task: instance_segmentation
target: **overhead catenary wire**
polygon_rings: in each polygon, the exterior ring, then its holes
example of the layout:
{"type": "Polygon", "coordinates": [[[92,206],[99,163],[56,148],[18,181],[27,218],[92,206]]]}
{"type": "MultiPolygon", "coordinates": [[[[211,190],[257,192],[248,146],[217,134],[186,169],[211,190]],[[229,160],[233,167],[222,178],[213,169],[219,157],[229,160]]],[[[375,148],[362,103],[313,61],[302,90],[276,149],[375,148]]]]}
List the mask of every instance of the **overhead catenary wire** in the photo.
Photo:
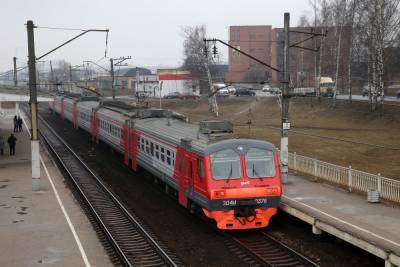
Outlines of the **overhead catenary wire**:
{"type": "Polygon", "coordinates": [[[35,28],[42,29],[58,30],[62,30],[77,31],[87,31],[87,29],[72,28],[58,27],[53,27],[39,26],[35,26],[35,28]]]}
{"type": "MultiPolygon", "coordinates": [[[[351,140],[334,137],[320,135],[307,133],[302,131],[292,130],[291,129],[291,133],[293,133],[308,136],[310,137],[336,141],[349,143],[374,147],[376,148],[392,150],[400,151],[400,147],[392,147],[384,145],[374,144],[369,143],[365,142],[351,140]]],[[[273,126],[265,125],[257,125],[257,127],[269,128],[281,131],[281,128],[273,126]]],[[[234,126],[244,127],[248,127],[248,125],[246,124],[234,124],[234,126]]]]}

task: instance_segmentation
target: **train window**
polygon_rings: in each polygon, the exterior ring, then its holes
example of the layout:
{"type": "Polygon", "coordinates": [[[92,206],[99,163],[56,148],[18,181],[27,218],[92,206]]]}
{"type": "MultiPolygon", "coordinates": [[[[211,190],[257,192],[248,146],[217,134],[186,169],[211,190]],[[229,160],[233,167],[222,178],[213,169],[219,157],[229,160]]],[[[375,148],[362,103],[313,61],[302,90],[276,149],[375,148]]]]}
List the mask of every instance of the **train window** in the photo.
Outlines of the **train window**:
{"type": "Polygon", "coordinates": [[[276,175],[273,152],[256,148],[250,148],[246,154],[246,173],[249,178],[272,177],[276,175]]]}
{"type": "Polygon", "coordinates": [[[202,160],[201,159],[197,159],[197,173],[199,178],[203,178],[204,176],[204,165],[202,160]]]}
{"type": "Polygon", "coordinates": [[[233,179],[241,177],[241,171],[240,156],[234,150],[230,149],[225,149],[211,155],[212,171],[214,179],[218,180],[225,179],[233,179]]]}

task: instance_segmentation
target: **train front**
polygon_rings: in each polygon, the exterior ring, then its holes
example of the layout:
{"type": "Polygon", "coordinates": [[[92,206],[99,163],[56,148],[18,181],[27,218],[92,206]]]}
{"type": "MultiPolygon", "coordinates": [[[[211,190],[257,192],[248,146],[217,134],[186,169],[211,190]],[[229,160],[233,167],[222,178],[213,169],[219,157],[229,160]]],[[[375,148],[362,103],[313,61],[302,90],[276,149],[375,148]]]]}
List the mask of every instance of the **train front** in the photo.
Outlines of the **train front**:
{"type": "Polygon", "coordinates": [[[278,154],[276,148],[271,143],[263,141],[250,139],[232,139],[213,144],[206,148],[204,160],[204,169],[208,178],[208,192],[209,202],[208,209],[202,208],[206,216],[215,220],[219,229],[230,230],[262,228],[267,226],[271,217],[276,214],[282,193],[280,166],[278,154]]]}

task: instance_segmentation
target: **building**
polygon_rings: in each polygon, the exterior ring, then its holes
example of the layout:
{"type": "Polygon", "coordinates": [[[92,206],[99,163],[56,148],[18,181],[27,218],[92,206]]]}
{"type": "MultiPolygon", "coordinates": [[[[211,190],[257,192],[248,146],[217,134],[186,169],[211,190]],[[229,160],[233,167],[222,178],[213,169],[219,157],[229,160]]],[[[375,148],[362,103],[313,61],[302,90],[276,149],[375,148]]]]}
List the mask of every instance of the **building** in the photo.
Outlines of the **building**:
{"type": "MultiPolygon", "coordinates": [[[[117,94],[134,94],[137,90],[142,91],[146,89],[146,84],[157,83],[156,75],[152,75],[151,71],[147,69],[143,68],[135,67],[137,68],[115,69],[114,72],[114,83],[116,90],[117,94]],[[138,89],[136,82],[137,78],[141,81],[138,89]]],[[[97,76],[94,80],[89,82],[91,86],[93,86],[103,92],[111,91],[112,85],[112,77],[109,75],[97,76]]],[[[148,89],[152,88],[152,86],[148,86],[148,89]]]]}
{"type": "MultiPolygon", "coordinates": [[[[229,44],[255,57],[268,64],[271,64],[274,50],[272,50],[271,43],[274,38],[272,26],[231,26],[229,30],[229,44]]],[[[241,82],[245,81],[252,82],[270,80],[271,78],[271,70],[249,58],[239,53],[232,49],[229,49],[229,70],[225,77],[226,82],[241,82]]]]}
{"type": "MultiPolygon", "coordinates": [[[[257,58],[271,66],[281,70],[283,69],[283,29],[267,25],[265,26],[231,26],[229,31],[229,43],[242,51],[247,53],[257,58]]],[[[236,52],[232,49],[229,49],[229,70],[225,77],[225,81],[234,83],[247,82],[269,82],[278,85],[281,79],[279,73],[247,57],[236,52]]],[[[319,62],[318,53],[293,47],[290,50],[290,75],[295,87],[303,87],[314,86],[314,82],[316,61],[319,62]]],[[[329,27],[324,42],[321,52],[322,54],[321,76],[329,76],[335,79],[336,67],[336,57],[337,35],[338,28],[333,27],[329,27]]],[[[339,75],[338,83],[339,87],[347,85],[347,78],[348,72],[350,39],[351,31],[350,27],[343,27],[341,48],[340,52],[339,75]]],[[[311,35],[296,33],[290,33],[290,43],[292,44],[300,42],[311,35]]],[[[314,48],[320,46],[321,37],[317,37],[299,45],[308,48],[314,48]]],[[[312,28],[292,27],[291,30],[295,31],[310,32],[312,28]]],[[[325,29],[315,28],[315,32],[325,32],[325,29]]]]}
{"type": "Polygon", "coordinates": [[[174,92],[178,92],[182,94],[199,94],[199,81],[192,78],[191,72],[186,70],[178,69],[159,69],[157,72],[159,82],[161,88],[161,82],[162,84],[161,96],[164,96],[170,93],[174,92]]]}

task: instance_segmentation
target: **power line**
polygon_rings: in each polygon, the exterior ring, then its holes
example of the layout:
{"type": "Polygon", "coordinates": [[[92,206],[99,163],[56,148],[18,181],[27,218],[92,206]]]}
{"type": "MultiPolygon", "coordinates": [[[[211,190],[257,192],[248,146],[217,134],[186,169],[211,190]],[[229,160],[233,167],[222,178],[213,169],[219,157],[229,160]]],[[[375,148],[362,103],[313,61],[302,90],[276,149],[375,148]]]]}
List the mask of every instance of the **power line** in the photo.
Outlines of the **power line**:
{"type": "Polygon", "coordinates": [[[44,29],[57,30],[61,30],[76,31],[87,31],[86,29],[72,28],[55,27],[53,27],[39,26],[35,26],[35,28],[44,29]]]}
{"type": "MultiPolygon", "coordinates": [[[[349,143],[361,145],[369,146],[377,148],[384,149],[400,151],[400,147],[391,147],[383,145],[373,144],[365,142],[349,140],[348,139],[344,139],[333,137],[326,136],[314,134],[312,134],[300,131],[293,130],[290,132],[294,133],[311,137],[316,138],[324,139],[328,140],[332,140],[336,141],[349,143]]],[[[273,126],[263,125],[256,126],[257,127],[269,128],[281,131],[281,128],[273,126]]],[[[234,126],[247,127],[249,126],[246,124],[234,124],[234,126]]]]}

